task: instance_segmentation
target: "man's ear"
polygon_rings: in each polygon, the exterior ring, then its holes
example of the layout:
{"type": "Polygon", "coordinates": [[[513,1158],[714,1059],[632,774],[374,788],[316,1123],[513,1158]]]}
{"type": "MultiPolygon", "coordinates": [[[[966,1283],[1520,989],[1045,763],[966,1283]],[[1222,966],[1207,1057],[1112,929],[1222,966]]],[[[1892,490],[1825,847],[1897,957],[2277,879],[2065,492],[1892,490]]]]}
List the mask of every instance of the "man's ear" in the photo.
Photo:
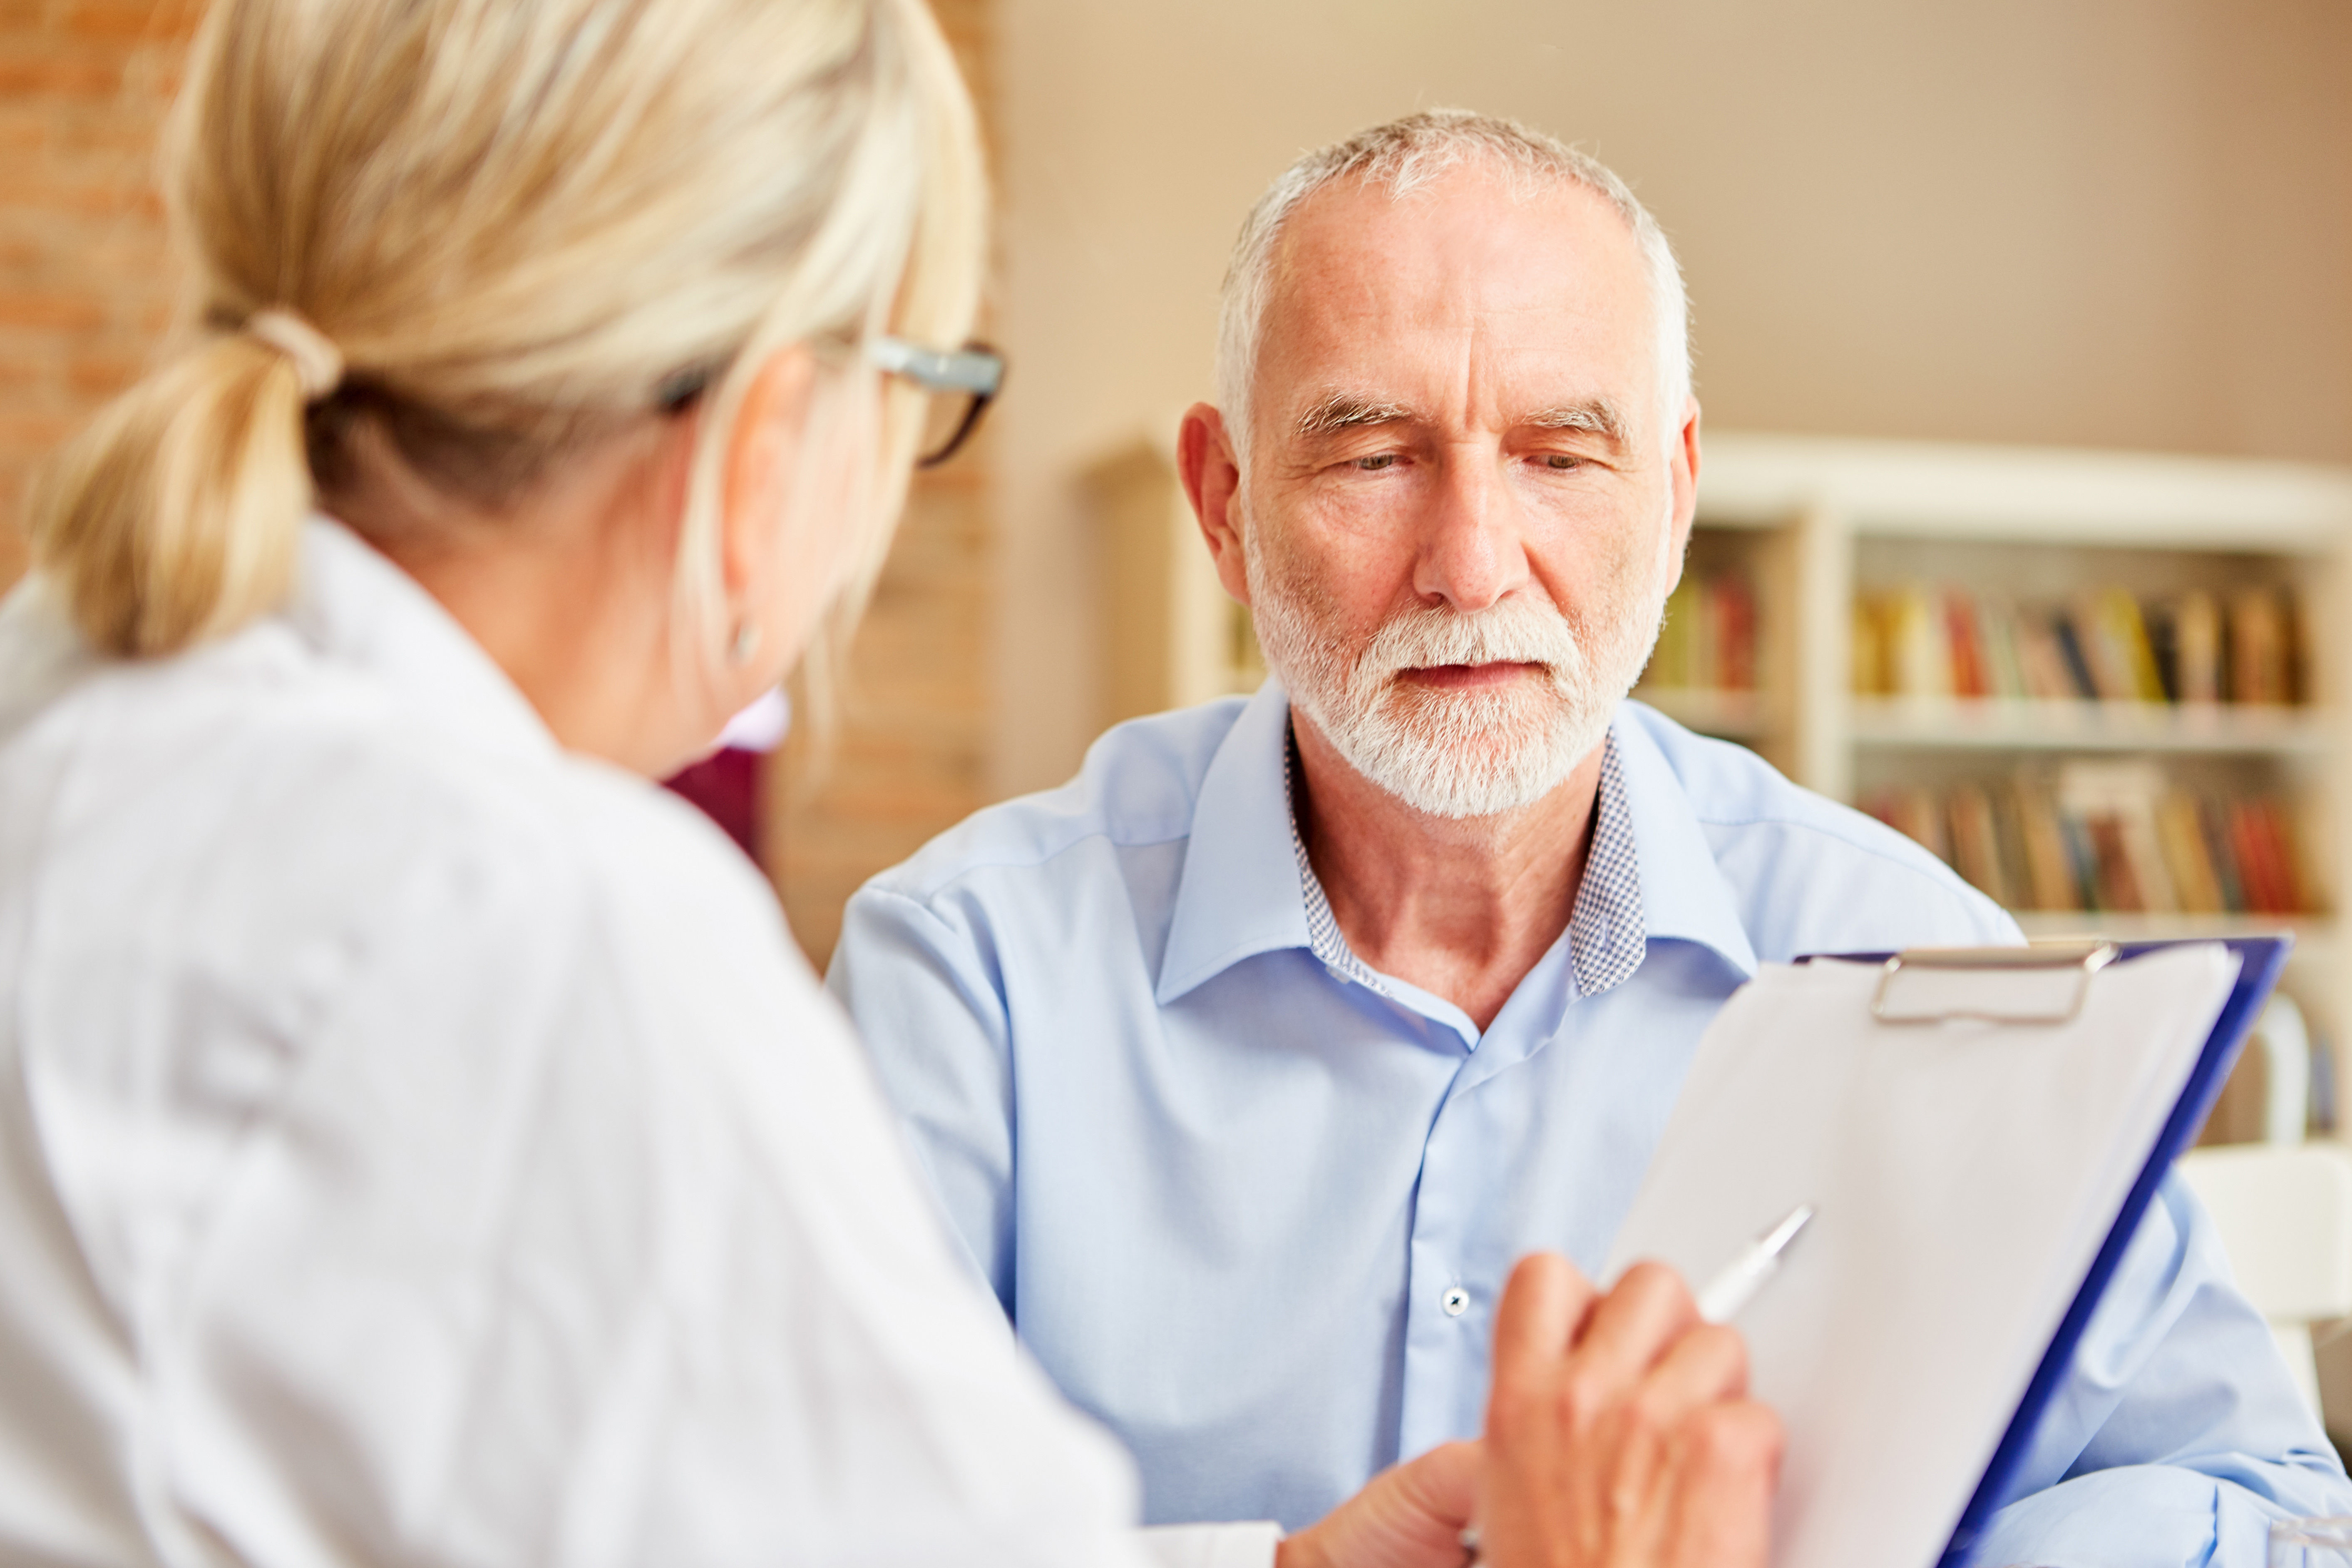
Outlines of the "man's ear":
{"type": "Polygon", "coordinates": [[[1183,416],[1177,445],[1179,474],[1224,590],[1236,601],[1247,605],[1249,598],[1243,547],[1235,502],[1239,483],[1238,464],[1220,411],[1207,403],[1194,404],[1183,416]]]}
{"type": "Polygon", "coordinates": [[[1686,398],[1681,428],[1670,454],[1669,477],[1673,490],[1673,558],[1676,582],[1680,575],[1695,519],[1701,456],[1701,410],[1696,396],[1686,398]]]}
{"type": "Polygon", "coordinates": [[[746,388],[725,446],[720,517],[722,580],[730,601],[747,595],[760,599],[782,568],[783,529],[781,525],[799,464],[815,378],[815,362],[807,346],[796,343],[777,352],[761,365],[746,388]]]}

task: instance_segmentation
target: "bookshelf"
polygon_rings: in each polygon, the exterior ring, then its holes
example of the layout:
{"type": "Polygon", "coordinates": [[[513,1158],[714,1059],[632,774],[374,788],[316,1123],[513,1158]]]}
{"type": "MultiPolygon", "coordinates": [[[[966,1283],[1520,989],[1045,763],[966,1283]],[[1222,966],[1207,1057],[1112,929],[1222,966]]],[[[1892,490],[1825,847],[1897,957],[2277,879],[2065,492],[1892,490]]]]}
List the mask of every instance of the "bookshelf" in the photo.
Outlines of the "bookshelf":
{"type": "Polygon", "coordinates": [[[1700,694],[1650,686],[1636,691],[1697,728],[1755,746],[1802,784],[1888,816],[2004,896],[2030,936],[2162,937],[2291,930],[2298,940],[2285,984],[2340,1051],[2352,1026],[2352,942],[2336,913],[2352,884],[2340,824],[2352,825],[2352,738],[2345,731],[2352,659],[2342,611],[2352,603],[2352,472],[2305,466],[2159,456],[1722,434],[1706,439],[1692,561],[1746,572],[1757,586],[1759,691],[1741,696],[1749,726],[1710,725],[1700,694]],[[2082,908],[2044,909],[2018,845],[2031,806],[2073,830],[2082,908]],[[1967,689],[1977,681],[1919,668],[1918,647],[1889,647],[1889,624],[1918,629],[1922,599],[1948,664],[2009,665],[2002,696],[1967,689]],[[2074,638],[2072,696],[2020,678],[2019,647],[2063,622],[2074,638]],[[1958,801],[1986,801],[2010,842],[1992,868],[1958,851],[1958,801]],[[2092,635],[2120,606],[2130,635],[2099,654],[2092,635]],[[2109,865],[2146,869],[2156,887],[2105,884],[2109,865]],[[2211,651],[2243,605],[2244,647],[2211,651]],[[2114,836],[2113,855],[2089,843],[2084,825],[2114,836]],[[2243,694],[2229,688],[2233,658],[2248,682],[2243,694]],[[2173,633],[2206,652],[2189,659],[2173,633]],[[2186,611],[2219,607],[2203,625],[2186,611]]]}
{"type": "MultiPolygon", "coordinates": [[[[2163,936],[2292,930],[2298,939],[2285,985],[2340,1051],[2352,1044],[2352,939],[2336,913],[2352,893],[2352,471],[2250,460],[1715,433],[1705,439],[1698,513],[1680,596],[1653,671],[1635,694],[1695,729],[1750,745],[1799,782],[1847,803],[1927,802],[1935,813],[1976,790],[2018,816],[2034,800],[2077,833],[2122,791],[2124,811],[2115,863],[2148,873],[2152,886],[2085,880],[2080,909],[2036,909],[2030,887],[2004,888],[2029,935],[2163,936]],[[2039,636],[2063,610],[2088,627],[2099,605],[2130,606],[2195,645],[2201,635],[2180,609],[2201,592],[2225,609],[2267,596],[2292,635],[2271,701],[2168,700],[2073,695],[1857,690],[1857,630],[1873,598],[1922,592],[2009,607],[2039,636]],[[2269,911],[2243,907],[2261,883],[2269,911]],[[2131,791],[2151,796],[2141,822],[2131,791]],[[1711,601],[1694,588],[1729,585],[1711,601]]],[[[1165,443],[1137,441],[1087,469],[1081,482],[1101,526],[1107,721],[1254,686],[1259,678],[1245,614],[1222,595],[1196,535],[1165,443]]],[[[2170,679],[2210,679],[2174,645],[2170,679]]],[[[2337,1126],[2352,1125],[2352,1104],[2338,1104],[2337,1126]]]]}

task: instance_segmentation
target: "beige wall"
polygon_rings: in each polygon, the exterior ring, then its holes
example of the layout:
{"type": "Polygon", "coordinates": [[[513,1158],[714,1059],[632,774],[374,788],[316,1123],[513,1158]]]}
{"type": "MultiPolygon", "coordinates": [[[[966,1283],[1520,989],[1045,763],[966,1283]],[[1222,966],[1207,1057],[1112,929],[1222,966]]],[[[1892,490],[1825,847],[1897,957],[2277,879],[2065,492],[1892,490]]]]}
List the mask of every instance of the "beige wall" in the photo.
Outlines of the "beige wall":
{"type": "MultiPolygon", "coordinates": [[[[1684,249],[1696,307],[1702,395],[1720,426],[2141,446],[2352,460],[2352,5],[2293,5],[2175,4],[1888,5],[1880,0],[1693,0],[1641,5],[1377,0],[1199,0],[1181,9],[1117,0],[939,0],[995,131],[1004,201],[995,330],[1015,357],[1009,397],[981,452],[921,491],[857,652],[849,721],[824,788],[779,813],[773,866],[803,936],[822,957],[849,888],[993,795],[1056,782],[1076,763],[1097,707],[1092,555],[1069,489],[1074,465],[1205,391],[1216,284],[1234,226],[1264,182],[1299,150],[1419,103],[1461,102],[1517,114],[1586,142],[1637,180],[1684,249]]],[[[152,125],[197,6],[184,0],[0,0],[0,583],[16,565],[10,513],[28,463],[138,368],[163,313],[161,234],[148,178],[152,125]]]]}
{"type": "Polygon", "coordinates": [[[1001,318],[1014,367],[1000,430],[995,787],[1034,788],[1066,775],[1089,735],[1096,678],[1090,549],[1068,483],[1075,464],[1206,392],[1217,280],[1237,220],[1265,181],[1300,150],[1416,105],[1455,103],[1517,115],[1589,147],[1633,180],[1675,238],[1689,274],[1706,418],[1723,427],[2076,444],[2352,460],[2352,6],[2332,0],[2095,0],[1922,5],[1871,0],[1687,0],[1641,5],[1558,0],[1197,0],[1180,7],[1091,0],[1003,0],[998,14],[1004,268],[1001,318]]]}

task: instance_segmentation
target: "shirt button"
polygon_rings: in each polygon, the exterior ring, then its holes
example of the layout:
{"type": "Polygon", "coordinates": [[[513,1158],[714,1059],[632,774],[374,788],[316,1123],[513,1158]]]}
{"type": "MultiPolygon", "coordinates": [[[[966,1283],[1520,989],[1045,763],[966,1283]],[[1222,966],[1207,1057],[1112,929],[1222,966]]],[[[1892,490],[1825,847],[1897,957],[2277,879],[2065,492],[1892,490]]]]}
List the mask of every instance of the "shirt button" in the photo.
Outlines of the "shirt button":
{"type": "Polygon", "coordinates": [[[1470,1302],[1469,1292],[1463,1287],[1457,1285],[1447,1288],[1442,1294],[1440,1303],[1443,1310],[1447,1316],[1457,1318],[1465,1313],[1470,1302]]]}

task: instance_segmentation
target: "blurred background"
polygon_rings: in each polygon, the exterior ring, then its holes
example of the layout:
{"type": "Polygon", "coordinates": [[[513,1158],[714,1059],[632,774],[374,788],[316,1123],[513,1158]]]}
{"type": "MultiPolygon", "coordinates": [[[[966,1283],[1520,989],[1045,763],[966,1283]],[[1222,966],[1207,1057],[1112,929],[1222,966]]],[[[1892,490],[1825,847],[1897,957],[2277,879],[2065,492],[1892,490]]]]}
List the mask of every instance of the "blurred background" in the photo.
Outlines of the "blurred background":
{"type": "MultiPolygon", "coordinates": [[[[853,886],[984,802],[1066,778],[1106,714],[1108,545],[1086,472],[1125,444],[1166,438],[1181,406],[1208,392],[1216,289],[1237,222],[1265,182],[1300,152],[1411,108],[1453,103],[1517,116],[1587,147],[1628,177],[1674,237],[1688,274],[1707,428],[2352,462],[2352,9],[2336,0],[1998,0],[1965,5],[1853,0],[1672,0],[1633,7],[1532,0],[1197,0],[1182,8],[1074,0],[939,0],[987,116],[1003,204],[991,325],[1014,368],[981,449],[926,484],[857,654],[852,719],[815,793],[776,790],[763,846],[805,943],[821,961],[853,886]]],[[[138,370],[166,321],[171,277],[150,180],[152,133],[200,6],[192,0],[0,0],[0,505],[11,510],[32,461],[138,370]]],[[[0,530],[0,580],[19,569],[12,527],[0,530]]]]}
{"type": "Polygon", "coordinates": [[[2352,450],[2352,7],[2335,3],[2117,0],[1955,5],[1839,0],[1678,0],[1633,6],[1541,0],[1197,0],[1184,7],[1001,0],[992,19],[1003,207],[1002,331],[1017,369],[1001,427],[996,788],[1034,789],[1067,774],[1087,736],[1087,574],[1068,477],[1077,464],[1134,427],[1164,423],[1208,387],[1215,291],[1238,220],[1266,182],[1301,151],[1415,107],[1458,105],[1515,116],[1580,144],[1627,176],[1677,244],[1694,306],[1698,390],[1709,426],[2347,460],[2352,450]]]}
{"type": "MultiPolygon", "coordinates": [[[[1107,721],[1249,684],[1249,630],[1209,583],[1165,460],[1179,411],[1209,393],[1216,289],[1235,226],[1265,183],[1301,152],[1413,108],[1454,104],[1520,118],[1591,150],[1629,179],[1674,238],[1687,271],[1708,447],[1699,535],[1645,694],[1922,838],[2042,933],[2295,930],[2297,1017],[2273,1019],[2211,1134],[2227,1142],[2289,1142],[2334,1124],[2352,977],[2339,925],[2352,757],[2342,722],[2352,665],[2352,25],[2344,0],[934,0],[982,105],[1002,202],[987,331],[1010,354],[1008,390],[973,451],[922,482],[856,651],[845,726],[823,760],[798,733],[756,786],[753,841],[814,960],[824,963],[850,890],[982,804],[1066,779],[1107,721]]],[[[0,584],[22,570],[14,521],[31,465],[147,363],[168,320],[173,277],[152,180],[152,142],[201,6],[193,0],[0,0],[0,584]]],[[[2280,1298],[2305,1320],[2352,1312],[2352,1243],[2280,1298]]],[[[2352,1426],[2351,1363],[2331,1369],[2331,1405],[2352,1426]]]]}
{"type": "MultiPolygon", "coordinates": [[[[1182,7],[999,0],[981,18],[1003,206],[995,327],[1014,365],[993,438],[983,618],[989,686],[979,797],[1050,786],[1068,775],[1104,719],[1135,705],[1105,700],[1120,577],[1088,470],[1130,441],[1168,438],[1181,407],[1209,391],[1216,288],[1238,220],[1266,182],[1301,151],[1412,108],[1454,103],[1516,116],[1586,146],[1629,178],[1674,237],[1690,279],[1700,394],[1709,428],[2342,461],[2352,458],[2352,9],[2339,4],[2104,3],[1887,5],[1864,0],[1690,0],[1632,6],[1517,0],[1439,5],[1388,0],[1205,0],[1182,7]]],[[[819,872],[813,846],[793,914],[812,948],[863,863],[819,872]]]]}

